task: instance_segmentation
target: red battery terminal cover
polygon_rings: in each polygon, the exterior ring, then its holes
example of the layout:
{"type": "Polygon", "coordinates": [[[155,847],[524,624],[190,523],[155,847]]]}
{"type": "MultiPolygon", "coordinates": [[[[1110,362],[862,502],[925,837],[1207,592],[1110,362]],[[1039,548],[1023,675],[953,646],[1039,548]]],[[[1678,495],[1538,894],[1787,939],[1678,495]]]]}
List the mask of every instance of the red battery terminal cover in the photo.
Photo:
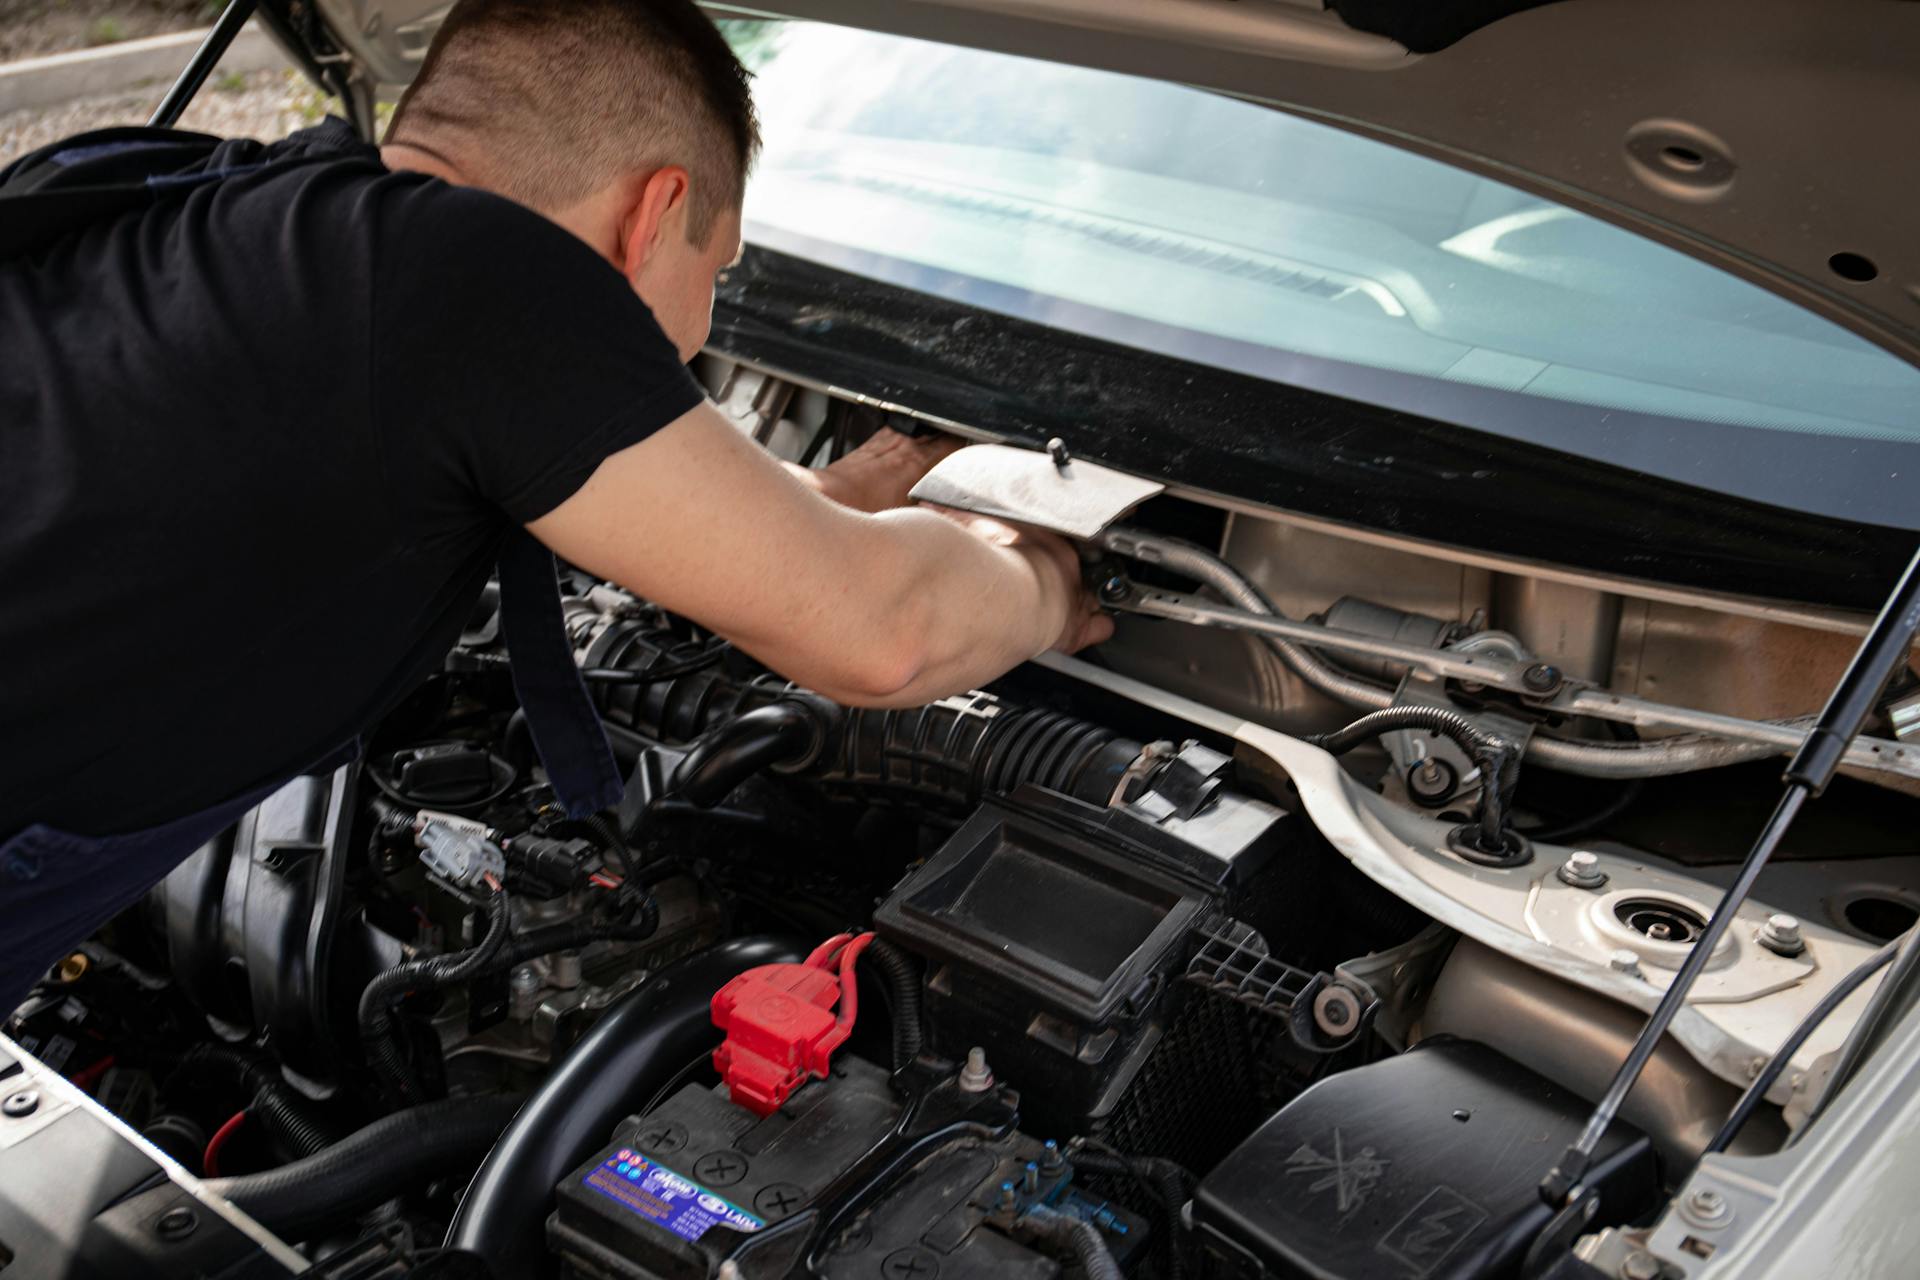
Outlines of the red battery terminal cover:
{"type": "Polygon", "coordinates": [[[825,1078],[833,1052],[850,1037],[858,1011],[854,963],[874,938],[871,933],[837,935],[816,948],[804,962],[766,965],[743,972],[720,989],[711,1001],[711,1018],[727,1037],[712,1059],[734,1102],[763,1117],[777,1110],[809,1077],[825,1078]]]}

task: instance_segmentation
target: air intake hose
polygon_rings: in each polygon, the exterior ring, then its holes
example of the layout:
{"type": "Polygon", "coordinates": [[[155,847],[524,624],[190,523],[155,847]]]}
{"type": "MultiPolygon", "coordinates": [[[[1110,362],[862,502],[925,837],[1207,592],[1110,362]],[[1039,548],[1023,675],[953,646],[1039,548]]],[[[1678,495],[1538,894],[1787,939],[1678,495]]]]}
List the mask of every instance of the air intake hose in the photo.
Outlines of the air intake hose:
{"type": "MultiPolygon", "coordinates": [[[[609,686],[599,691],[608,720],[659,740],[698,743],[675,781],[695,803],[714,803],[755,768],[772,767],[827,783],[855,784],[866,790],[894,791],[966,805],[1032,783],[1104,806],[1143,745],[1071,715],[1021,705],[985,692],[965,693],[912,709],[845,708],[772,677],[742,682],[712,668],[648,686],[609,686]],[[811,733],[799,731],[797,707],[811,718],[811,733]]],[[[628,636],[616,664],[645,668],[658,651],[638,636],[628,636]]]]}

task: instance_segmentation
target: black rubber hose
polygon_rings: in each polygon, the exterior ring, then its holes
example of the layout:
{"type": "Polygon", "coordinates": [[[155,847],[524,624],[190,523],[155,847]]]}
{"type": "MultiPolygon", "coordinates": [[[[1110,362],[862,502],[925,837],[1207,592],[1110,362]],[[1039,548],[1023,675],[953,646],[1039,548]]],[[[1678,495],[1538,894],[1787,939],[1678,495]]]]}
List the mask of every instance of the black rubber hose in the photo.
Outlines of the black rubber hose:
{"type": "Polygon", "coordinates": [[[297,1157],[307,1156],[326,1148],[333,1140],[332,1135],[309,1111],[293,1090],[270,1069],[234,1051],[210,1047],[190,1054],[183,1066],[190,1068],[198,1064],[216,1066],[231,1071],[241,1090],[249,1094],[248,1109],[283,1148],[297,1157]]]}
{"type": "Polygon", "coordinates": [[[821,734],[821,725],[811,709],[795,701],[780,701],[734,716],[702,734],[673,776],[674,791],[692,803],[705,808],[716,806],[744,780],[774,765],[800,760],[814,749],[821,734]]]}
{"type": "Polygon", "coordinates": [[[617,1122],[645,1104],[691,1057],[719,1039],[709,1017],[713,993],[739,973],[759,965],[802,961],[806,950],[786,941],[763,936],[730,940],[666,967],[609,1010],[528,1099],[487,1157],[460,1202],[445,1244],[480,1255],[500,1277],[532,1278],[550,1268],[543,1230],[558,1182],[612,1137],[617,1122]]]}
{"type": "Polygon", "coordinates": [[[924,1038],[921,1011],[921,983],[911,959],[903,952],[883,939],[876,938],[864,953],[876,964],[888,992],[891,1006],[893,1067],[897,1071],[913,1061],[921,1049],[924,1038]]]}
{"type": "Polygon", "coordinates": [[[491,1095],[431,1102],[386,1116],[319,1152],[274,1170],[211,1181],[208,1186],[275,1233],[287,1237],[330,1226],[480,1157],[491,1147],[520,1105],[519,1096],[491,1095]]]}
{"type": "Polygon", "coordinates": [[[417,989],[434,989],[460,983],[480,974],[506,941],[510,909],[505,892],[496,892],[488,898],[489,926],[480,943],[468,950],[402,963],[374,977],[363,990],[358,1005],[358,1022],[368,1062],[397,1101],[406,1103],[414,1100],[418,1091],[395,1037],[393,1007],[408,993],[417,989]]]}

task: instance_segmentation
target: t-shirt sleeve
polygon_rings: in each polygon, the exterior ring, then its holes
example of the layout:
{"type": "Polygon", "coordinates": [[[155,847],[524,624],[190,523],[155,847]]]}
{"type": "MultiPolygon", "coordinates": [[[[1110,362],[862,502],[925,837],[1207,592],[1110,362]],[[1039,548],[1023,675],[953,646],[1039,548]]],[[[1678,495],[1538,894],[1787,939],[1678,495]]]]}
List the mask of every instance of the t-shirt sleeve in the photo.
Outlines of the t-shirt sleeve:
{"type": "Polygon", "coordinates": [[[448,515],[481,502],[523,524],[546,514],[575,492],[606,457],[647,437],[698,405],[705,395],[647,308],[617,271],[571,233],[502,197],[404,175],[377,202],[370,340],[369,392],[392,483],[448,515]]]}

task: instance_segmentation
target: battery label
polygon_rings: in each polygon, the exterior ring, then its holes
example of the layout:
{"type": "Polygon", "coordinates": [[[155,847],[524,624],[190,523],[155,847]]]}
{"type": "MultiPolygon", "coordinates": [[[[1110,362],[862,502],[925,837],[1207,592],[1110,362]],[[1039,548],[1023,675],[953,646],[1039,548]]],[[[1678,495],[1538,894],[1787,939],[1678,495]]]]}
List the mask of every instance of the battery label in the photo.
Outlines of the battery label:
{"type": "Polygon", "coordinates": [[[689,1242],[697,1241],[713,1226],[725,1226],[741,1232],[757,1232],[765,1223],[699,1184],[647,1159],[632,1149],[622,1148],[587,1175],[583,1184],[633,1212],[689,1242]]]}

